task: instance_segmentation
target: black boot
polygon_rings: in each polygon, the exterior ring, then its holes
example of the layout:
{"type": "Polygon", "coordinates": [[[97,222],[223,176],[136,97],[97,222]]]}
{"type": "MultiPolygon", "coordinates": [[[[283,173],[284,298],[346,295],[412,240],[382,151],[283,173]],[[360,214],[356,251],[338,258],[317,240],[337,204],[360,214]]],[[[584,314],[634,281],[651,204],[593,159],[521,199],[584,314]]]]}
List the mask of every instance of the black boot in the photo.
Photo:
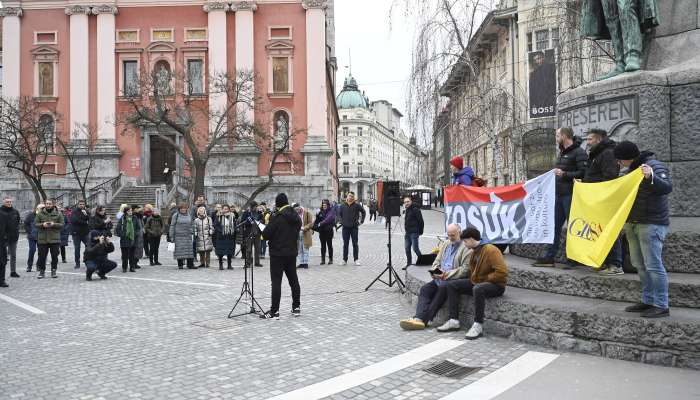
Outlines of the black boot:
{"type": "Polygon", "coordinates": [[[55,278],[59,277],[57,275],[57,271],[56,269],[52,269],[51,272],[51,278],[55,278]]]}
{"type": "Polygon", "coordinates": [[[325,255],[322,254],[321,259],[322,257],[322,260],[320,264],[321,265],[325,265],[325,255]]]}
{"type": "Polygon", "coordinates": [[[38,274],[37,279],[43,279],[45,276],[45,272],[44,270],[40,270],[39,272],[39,276],[38,274]]]}
{"type": "Polygon", "coordinates": [[[152,266],[157,265],[154,262],[154,260],[153,255],[149,255],[149,265],[152,266]]]}
{"type": "Polygon", "coordinates": [[[219,270],[223,270],[224,269],[223,264],[223,259],[222,257],[218,259],[219,266],[219,270]]]}
{"type": "Polygon", "coordinates": [[[233,269],[232,264],[232,260],[233,256],[228,256],[227,259],[227,268],[228,270],[232,270],[233,269]]]}
{"type": "Polygon", "coordinates": [[[329,258],[328,265],[332,265],[333,264],[333,260],[332,256],[329,256],[329,258]]]}
{"type": "Polygon", "coordinates": [[[92,278],[93,270],[89,269],[86,269],[86,281],[92,281],[92,278]]]}

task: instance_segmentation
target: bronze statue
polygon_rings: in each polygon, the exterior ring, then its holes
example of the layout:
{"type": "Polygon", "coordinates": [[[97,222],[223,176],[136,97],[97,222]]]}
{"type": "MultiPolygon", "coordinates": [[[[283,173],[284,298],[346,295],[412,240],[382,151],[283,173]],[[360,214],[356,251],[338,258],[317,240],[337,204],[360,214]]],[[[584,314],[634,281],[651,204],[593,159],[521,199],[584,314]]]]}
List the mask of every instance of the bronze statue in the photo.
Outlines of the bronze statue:
{"type": "Polygon", "coordinates": [[[596,40],[610,40],[613,48],[615,65],[613,70],[599,78],[599,80],[607,79],[625,72],[635,71],[641,69],[642,33],[658,25],[658,9],[657,0],[584,0],[581,25],[581,36],[596,40]]]}

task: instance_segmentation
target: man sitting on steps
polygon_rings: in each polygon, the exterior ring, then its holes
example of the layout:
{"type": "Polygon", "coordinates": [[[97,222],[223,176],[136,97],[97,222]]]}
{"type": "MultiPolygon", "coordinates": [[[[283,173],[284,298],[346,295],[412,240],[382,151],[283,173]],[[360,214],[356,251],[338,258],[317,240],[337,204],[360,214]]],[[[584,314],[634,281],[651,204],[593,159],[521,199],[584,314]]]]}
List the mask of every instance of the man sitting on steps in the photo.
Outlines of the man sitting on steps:
{"type": "Polygon", "coordinates": [[[420,330],[425,328],[428,322],[432,320],[447,298],[446,286],[448,280],[466,277],[468,272],[468,265],[472,251],[462,244],[460,237],[460,227],[456,224],[450,224],[447,229],[448,241],[443,243],[435,260],[430,270],[431,280],[420,288],[416,313],[413,318],[401,320],[399,325],[406,330],[420,330]]]}
{"type": "Polygon", "coordinates": [[[440,332],[460,330],[459,313],[460,294],[467,294],[473,296],[474,308],[474,322],[471,328],[466,334],[466,339],[472,340],[482,336],[484,319],[485,299],[503,295],[505,290],[508,272],[506,264],[502,254],[498,248],[491,244],[480,244],[481,239],[480,232],[476,229],[471,227],[464,230],[461,235],[463,246],[473,251],[469,264],[469,277],[465,279],[457,279],[446,283],[449,306],[449,321],[436,329],[440,332]]]}

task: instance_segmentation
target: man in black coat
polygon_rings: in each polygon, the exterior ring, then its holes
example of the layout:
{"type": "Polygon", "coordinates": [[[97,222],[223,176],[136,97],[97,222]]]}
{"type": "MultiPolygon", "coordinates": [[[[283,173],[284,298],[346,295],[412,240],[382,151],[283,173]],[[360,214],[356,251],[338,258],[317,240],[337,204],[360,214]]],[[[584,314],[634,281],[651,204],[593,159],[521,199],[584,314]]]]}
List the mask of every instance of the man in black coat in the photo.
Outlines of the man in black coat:
{"type": "Polygon", "coordinates": [[[405,236],[405,249],[407,260],[407,264],[403,269],[405,270],[408,266],[412,264],[412,259],[411,248],[412,246],[418,258],[422,255],[419,246],[419,237],[423,234],[424,228],[424,223],[420,208],[414,205],[410,196],[406,196],[404,199],[405,215],[405,222],[404,226],[405,236]]]}
{"type": "MultiPolygon", "coordinates": [[[[588,133],[587,138],[587,142],[589,150],[589,158],[583,182],[590,183],[609,181],[618,178],[620,170],[618,162],[614,154],[616,143],[607,137],[607,131],[600,129],[591,129],[588,133]]],[[[602,267],[598,272],[602,275],[620,275],[624,274],[622,267],[623,262],[621,242],[619,236],[614,243],[602,267]]]]}
{"type": "Polygon", "coordinates": [[[300,315],[300,287],[296,270],[296,259],[298,252],[298,240],[302,222],[298,215],[289,205],[287,197],[284,193],[279,193],[275,199],[275,203],[277,211],[271,215],[270,220],[262,233],[263,238],[269,242],[271,286],[271,308],[259,317],[266,319],[273,318],[279,319],[279,309],[281,294],[281,283],[283,274],[286,275],[292,292],[292,313],[295,317],[300,315]]]}
{"type": "Polygon", "coordinates": [[[580,147],[581,143],[581,139],[573,134],[572,128],[563,127],[556,130],[556,142],[560,150],[556,163],[554,171],[556,179],[555,214],[554,237],[552,245],[549,246],[545,256],[537,259],[534,266],[553,267],[555,258],[559,249],[560,242],[561,230],[568,217],[571,206],[574,179],[584,179],[588,157],[584,149],[580,147]]]}
{"type": "Polygon", "coordinates": [[[9,286],[5,280],[5,272],[7,260],[7,246],[6,244],[7,240],[8,222],[8,218],[7,214],[0,213],[0,288],[9,286]]]}
{"type": "Polygon", "coordinates": [[[261,248],[261,242],[260,235],[254,235],[250,244],[248,242],[252,229],[258,230],[252,226],[256,222],[263,222],[263,218],[262,214],[258,209],[258,202],[252,201],[247,209],[241,213],[240,221],[241,227],[241,233],[243,241],[243,245],[241,250],[244,260],[248,260],[253,261],[255,267],[263,267],[260,262],[261,248]],[[247,254],[248,249],[251,249],[253,255],[252,257],[247,254]]]}
{"type": "Polygon", "coordinates": [[[355,196],[354,192],[348,192],[345,203],[341,205],[338,211],[338,219],[340,220],[342,227],[343,249],[343,265],[347,264],[350,240],[352,239],[353,249],[353,256],[355,265],[360,265],[359,260],[359,251],[358,238],[359,226],[364,223],[366,213],[363,207],[355,201],[355,196]]]}
{"type": "Polygon", "coordinates": [[[86,265],[86,280],[91,282],[93,273],[96,271],[101,280],[107,279],[106,274],[116,268],[117,263],[108,259],[108,254],[114,252],[115,248],[109,237],[101,231],[95,230],[89,233],[90,239],[90,245],[85,250],[84,257],[84,261],[86,265]]]}
{"type": "Polygon", "coordinates": [[[640,312],[643,318],[669,317],[668,292],[668,276],[662,260],[663,243],[667,234],[670,221],[668,196],[672,191],[672,180],[668,169],[662,162],[655,159],[653,151],[640,151],[634,143],[624,140],[616,146],[614,153],[620,164],[630,172],[640,168],[644,176],[629,214],[624,229],[629,245],[631,263],[637,270],[642,286],[641,302],[624,309],[628,312],[640,312]]]}
{"type": "Polygon", "coordinates": [[[16,271],[16,254],[17,244],[20,236],[19,229],[21,222],[20,213],[13,206],[11,197],[4,197],[3,204],[0,208],[0,213],[4,214],[7,218],[7,222],[5,243],[3,245],[6,249],[6,256],[9,256],[11,277],[16,278],[20,277],[16,271]]]}
{"type": "Polygon", "coordinates": [[[70,222],[72,233],[72,239],[74,247],[75,270],[80,268],[80,262],[81,242],[87,248],[89,244],[89,239],[90,227],[89,223],[90,217],[86,208],[86,204],[85,200],[81,199],[76,207],[72,211],[70,222]]]}

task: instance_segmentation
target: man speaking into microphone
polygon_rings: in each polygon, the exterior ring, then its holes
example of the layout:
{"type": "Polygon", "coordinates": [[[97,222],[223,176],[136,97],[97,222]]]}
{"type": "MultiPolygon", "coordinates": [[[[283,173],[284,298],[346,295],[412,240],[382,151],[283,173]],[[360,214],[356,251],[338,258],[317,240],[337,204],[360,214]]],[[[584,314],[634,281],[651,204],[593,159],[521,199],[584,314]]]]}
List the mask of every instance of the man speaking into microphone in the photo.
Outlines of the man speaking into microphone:
{"type": "Polygon", "coordinates": [[[302,222],[297,213],[289,205],[287,197],[284,193],[279,193],[275,200],[277,211],[271,216],[268,225],[262,230],[262,237],[269,242],[271,289],[271,306],[269,310],[261,315],[260,318],[267,319],[274,318],[279,320],[279,310],[281,294],[281,283],[283,274],[286,274],[292,293],[292,313],[295,317],[300,315],[300,288],[296,268],[296,259],[298,250],[297,243],[302,222]]]}

